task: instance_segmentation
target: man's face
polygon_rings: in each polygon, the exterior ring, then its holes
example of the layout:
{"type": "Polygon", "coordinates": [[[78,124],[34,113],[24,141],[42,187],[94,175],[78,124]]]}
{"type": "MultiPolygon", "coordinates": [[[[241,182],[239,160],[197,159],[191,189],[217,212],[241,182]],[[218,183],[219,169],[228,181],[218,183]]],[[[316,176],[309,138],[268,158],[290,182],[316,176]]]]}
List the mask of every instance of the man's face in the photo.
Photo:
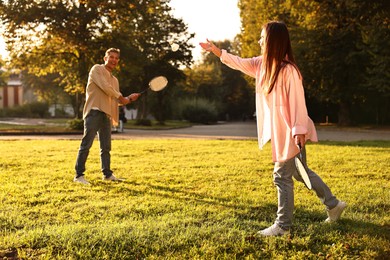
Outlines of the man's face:
{"type": "Polygon", "coordinates": [[[118,65],[119,59],[119,54],[115,52],[111,52],[106,56],[104,57],[105,65],[108,70],[112,71],[118,65]]]}

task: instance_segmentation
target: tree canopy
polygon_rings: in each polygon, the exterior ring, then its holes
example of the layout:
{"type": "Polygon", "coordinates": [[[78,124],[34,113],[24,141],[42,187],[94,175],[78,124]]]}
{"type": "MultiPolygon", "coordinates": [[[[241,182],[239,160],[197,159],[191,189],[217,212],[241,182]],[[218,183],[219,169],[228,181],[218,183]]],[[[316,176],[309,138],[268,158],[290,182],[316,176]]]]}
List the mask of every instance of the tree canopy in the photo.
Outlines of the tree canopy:
{"type": "Polygon", "coordinates": [[[59,84],[69,93],[74,95],[77,101],[76,108],[79,112],[82,101],[79,94],[83,93],[86,83],[89,69],[93,64],[103,62],[104,51],[110,47],[116,47],[121,49],[121,56],[120,81],[123,91],[127,93],[141,89],[154,73],[164,73],[173,79],[182,77],[179,66],[189,66],[192,60],[191,47],[187,42],[194,35],[187,33],[187,27],[181,19],[176,19],[171,15],[167,0],[78,0],[50,0],[46,1],[34,0],[8,0],[0,2],[0,20],[6,29],[4,34],[13,65],[39,76],[56,73],[60,76],[59,84]],[[180,50],[174,53],[169,50],[168,40],[175,39],[181,46],[180,50]]]}
{"type": "Polygon", "coordinates": [[[262,25],[271,20],[278,20],[283,21],[289,26],[295,56],[304,78],[304,83],[309,104],[315,104],[315,108],[310,106],[308,111],[318,115],[317,120],[323,120],[324,114],[332,113],[328,107],[333,107],[339,112],[334,115],[334,120],[341,124],[348,124],[367,121],[374,123],[389,123],[389,114],[390,84],[389,62],[390,38],[389,2],[384,0],[367,1],[363,0],[283,0],[239,0],[243,27],[240,37],[242,44],[242,56],[259,56],[260,50],[257,42],[260,34],[262,25]]]}
{"type": "Polygon", "coordinates": [[[0,87],[5,85],[6,83],[6,79],[7,73],[1,68],[4,66],[4,62],[1,57],[0,55],[0,87]]]}
{"type": "MultiPolygon", "coordinates": [[[[76,111],[80,111],[89,68],[96,63],[101,63],[106,48],[113,47],[121,49],[121,62],[118,74],[122,93],[127,94],[144,89],[150,79],[161,74],[169,78],[171,87],[155,95],[147,95],[138,102],[143,110],[141,114],[146,115],[148,110],[162,121],[169,113],[168,101],[185,92],[189,95],[195,94],[214,100],[220,98],[225,105],[223,111],[230,114],[248,113],[254,106],[249,104],[251,90],[239,72],[233,71],[223,66],[213,56],[205,55],[204,63],[190,68],[192,64],[191,46],[187,41],[195,36],[188,32],[186,24],[180,19],[173,18],[167,0],[6,0],[0,2],[0,21],[5,29],[4,34],[11,57],[12,65],[38,77],[47,77],[40,84],[55,76],[55,83],[71,95],[76,111]],[[177,52],[170,51],[169,43],[172,39],[181,46],[177,52]],[[180,84],[174,84],[179,81],[185,82],[180,84]]],[[[289,28],[296,60],[303,75],[309,113],[316,122],[324,122],[327,115],[333,121],[343,125],[355,123],[390,124],[390,34],[389,1],[383,0],[239,0],[238,5],[241,11],[242,30],[234,42],[218,42],[220,46],[236,53],[243,57],[260,56],[260,48],[258,41],[263,24],[271,20],[284,21],[289,28]]],[[[32,81],[35,77],[25,77],[32,81]]]]}

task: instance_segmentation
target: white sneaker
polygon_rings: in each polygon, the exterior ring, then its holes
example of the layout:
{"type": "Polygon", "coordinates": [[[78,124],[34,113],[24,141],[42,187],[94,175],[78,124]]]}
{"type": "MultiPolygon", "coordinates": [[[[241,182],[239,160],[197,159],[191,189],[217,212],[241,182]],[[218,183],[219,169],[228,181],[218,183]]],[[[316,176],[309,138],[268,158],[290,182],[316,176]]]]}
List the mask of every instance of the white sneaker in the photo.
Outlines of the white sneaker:
{"type": "Polygon", "coordinates": [[[258,232],[257,233],[258,235],[263,236],[279,236],[287,234],[291,233],[290,232],[289,230],[285,230],[280,227],[276,224],[273,224],[273,225],[265,229],[258,232]]]}
{"type": "Polygon", "coordinates": [[[122,180],[116,177],[115,177],[113,174],[109,177],[104,176],[103,179],[105,181],[115,181],[119,182],[122,181],[122,180]]]}
{"type": "Polygon", "coordinates": [[[337,205],[332,209],[327,211],[328,218],[324,221],[327,222],[334,222],[338,220],[343,212],[347,205],[345,202],[341,201],[339,201],[337,205]]]}
{"type": "Polygon", "coordinates": [[[74,182],[78,182],[83,184],[86,185],[90,185],[90,183],[83,177],[85,176],[82,176],[78,177],[76,179],[76,176],[73,180],[74,182]]]}

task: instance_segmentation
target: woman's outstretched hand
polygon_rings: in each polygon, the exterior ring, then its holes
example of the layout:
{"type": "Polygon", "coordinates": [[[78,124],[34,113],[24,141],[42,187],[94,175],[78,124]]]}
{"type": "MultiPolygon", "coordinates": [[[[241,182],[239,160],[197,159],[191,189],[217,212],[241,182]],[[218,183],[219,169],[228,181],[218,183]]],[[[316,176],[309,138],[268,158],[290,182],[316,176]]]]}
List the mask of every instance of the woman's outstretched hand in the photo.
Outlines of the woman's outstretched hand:
{"type": "Polygon", "coordinates": [[[206,42],[201,42],[199,43],[200,45],[205,51],[210,52],[211,52],[217,56],[220,57],[222,53],[223,52],[210,41],[209,42],[208,38],[206,42]]]}
{"type": "Polygon", "coordinates": [[[210,52],[212,51],[212,47],[215,46],[212,42],[207,39],[206,38],[207,42],[201,42],[199,43],[202,48],[206,51],[210,52]]]}

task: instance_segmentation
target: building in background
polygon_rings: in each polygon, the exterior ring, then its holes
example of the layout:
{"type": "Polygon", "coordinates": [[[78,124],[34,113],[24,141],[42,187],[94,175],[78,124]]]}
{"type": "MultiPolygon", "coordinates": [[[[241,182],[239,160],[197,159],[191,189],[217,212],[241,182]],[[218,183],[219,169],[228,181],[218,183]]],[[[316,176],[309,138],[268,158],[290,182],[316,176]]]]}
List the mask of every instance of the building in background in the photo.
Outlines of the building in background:
{"type": "Polygon", "coordinates": [[[11,74],[5,86],[1,87],[0,88],[0,108],[7,108],[17,106],[23,104],[23,89],[21,80],[19,74],[11,74]]]}
{"type": "Polygon", "coordinates": [[[36,101],[37,99],[32,90],[26,89],[23,86],[20,73],[11,73],[7,80],[5,85],[0,86],[0,109],[5,108],[10,108],[32,102],[36,101]]]}

